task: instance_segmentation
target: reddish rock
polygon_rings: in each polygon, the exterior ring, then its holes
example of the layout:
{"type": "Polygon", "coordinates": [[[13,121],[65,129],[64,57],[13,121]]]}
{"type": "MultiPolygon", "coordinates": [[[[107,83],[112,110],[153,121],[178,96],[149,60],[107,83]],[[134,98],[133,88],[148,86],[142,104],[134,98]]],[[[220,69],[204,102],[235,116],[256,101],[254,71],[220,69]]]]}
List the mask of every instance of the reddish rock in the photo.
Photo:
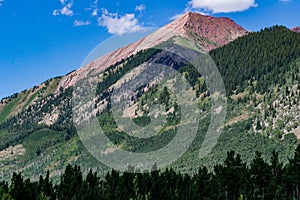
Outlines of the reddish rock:
{"type": "Polygon", "coordinates": [[[246,30],[234,22],[232,19],[224,17],[217,18],[209,16],[205,16],[197,13],[188,13],[188,19],[184,27],[187,32],[191,36],[195,39],[201,41],[202,40],[201,45],[207,50],[211,50],[217,47],[227,44],[235,39],[248,33],[246,30]]]}
{"type": "Polygon", "coordinates": [[[231,19],[223,17],[217,18],[189,12],[181,16],[174,21],[146,37],[125,47],[118,49],[99,58],[87,65],[62,78],[57,90],[61,87],[66,88],[75,84],[79,80],[83,78],[92,70],[96,73],[99,73],[119,61],[137,53],[139,51],[153,47],[175,36],[180,36],[191,39],[197,42],[207,51],[211,50],[228,43],[239,37],[249,33],[231,19]]]}
{"type": "Polygon", "coordinates": [[[300,33],[300,26],[298,27],[296,27],[291,29],[292,31],[300,33]]]}

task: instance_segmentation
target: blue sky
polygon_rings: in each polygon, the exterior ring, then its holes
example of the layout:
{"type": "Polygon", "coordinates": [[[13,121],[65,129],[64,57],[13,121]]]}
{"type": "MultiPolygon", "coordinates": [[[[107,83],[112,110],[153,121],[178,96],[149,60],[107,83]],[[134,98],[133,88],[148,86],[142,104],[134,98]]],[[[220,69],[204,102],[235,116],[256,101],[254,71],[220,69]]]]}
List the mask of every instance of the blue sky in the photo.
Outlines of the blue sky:
{"type": "Polygon", "coordinates": [[[171,0],[164,0],[158,1],[146,0],[131,1],[127,0],[25,0],[0,0],[0,70],[0,99],[38,84],[52,77],[65,74],[79,67],[84,59],[93,48],[106,39],[114,35],[139,30],[144,27],[160,27],[170,22],[172,18],[187,11],[195,11],[216,16],[225,16],[231,18],[248,30],[256,31],[276,24],[284,25],[290,28],[300,25],[300,0],[294,0],[171,0]]]}

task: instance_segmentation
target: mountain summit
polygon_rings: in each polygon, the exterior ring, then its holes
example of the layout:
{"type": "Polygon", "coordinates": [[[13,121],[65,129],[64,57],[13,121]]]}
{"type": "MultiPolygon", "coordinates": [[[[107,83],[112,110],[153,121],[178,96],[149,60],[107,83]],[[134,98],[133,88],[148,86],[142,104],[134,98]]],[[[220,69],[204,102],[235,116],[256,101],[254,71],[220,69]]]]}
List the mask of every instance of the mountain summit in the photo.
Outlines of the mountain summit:
{"type": "MultiPolygon", "coordinates": [[[[123,167],[128,167],[129,156],[111,157],[119,149],[139,154],[157,151],[173,143],[174,155],[178,152],[177,147],[190,141],[190,131],[197,130],[195,139],[184,154],[170,166],[177,171],[194,174],[201,165],[211,165],[223,160],[227,151],[235,150],[249,163],[257,151],[262,152],[266,159],[270,159],[270,152],[277,151],[284,162],[291,158],[300,135],[299,81],[300,57],[300,35],[283,26],[276,26],[248,34],[248,32],[229,18],[218,18],[192,13],[186,13],[167,25],[137,42],[111,52],[99,58],[66,76],[49,79],[40,85],[3,99],[0,103],[0,179],[9,180],[12,171],[21,172],[26,176],[37,180],[42,172],[49,170],[51,178],[60,175],[67,164],[82,166],[83,173],[87,173],[90,168],[104,175],[109,169],[97,161],[89,152],[98,152],[109,158],[121,158],[123,167]],[[211,119],[218,119],[211,114],[222,112],[225,106],[220,106],[214,109],[212,102],[216,94],[209,91],[207,76],[201,74],[184,60],[179,59],[167,48],[174,43],[174,47],[187,47],[187,55],[201,54],[200,60],[209,54],[217,66],[225,86],[227,98],[227,114],[223,130],[211,155],[202,158],[201,149],[206,140],[211,119]],[[94,136],[94,133],[82,134],[76,122],[85,122],[93,116],[109,139],[109,143],[94,136]],[[170,66],[177,71],[179,76],[166,80],[164,84],[159,83],[160,76],[169,71],[157,71],[153,68],[145,72],[147,65],[152,63],[170,66]],[[177,138],[177,130],[184,130],[181,139],[174,143],[172,138],[177,138]],[[181,112],[195,102],[197,109],[189,109],[193,112],[181,112]],[[95,92],[87,90],[90,83],[95,84],[95,92]],[[174,89],[178,86],[183,86],[184,93],[174,89]],[[93,144],[83,146],[86,138],[93,144]],[[166,47],[167,51],[155,49],[155,47],[166,47]],[[121,110],[111,110],[114,104],[121,110]],[[124,119],[124,123],[120,124],[117,117],[124,119]],[[149,81],[145,84],[136,77],[149,81]],[[184,79],[191,85],[181,84],[184,79]],[[191,127],[195,121],[199,128],[191,127]],[[96,148],[89,151],[84,146],[96,148]],[[125,100],[124,104],[118,104],[120,100],[125,100]],[[136,83],[138,87],[133,86],[128,83],[136,83]],[[152,73],[155,77],[148,78],[152,73]]],[[[161,161],[168,157],[162,152],[163,157],[156,157],[161,161]]],[[[93,126],[87,126],[87,130],[93,130],[93,126]]],[[[161,66],[155,69],[162,70],[161,66]]]]}
{"type": "MultiPolygon", "coordinates": [[[[154,47],[177,36],[184,38],[193,42],[203,51],[209,51],[226,44],[241,36],[245,35],[249,32],[243,28],[232,20],[228,18],[222,17],[218,18],[197,13],[188,12],[170,23],[144,38],[129,45],[115,50],[72,72],[65,76],[50,80],[40,85],[28,90],[29,95],[26,96],[27,99],[21,102],[18,107],[14,107],[11,109],[7,105],[9,101],[8,99],[3,99],[0,103],[0,112],[2,112],[2,117],[0,117],[0,122],[16,115],[28,106],[32,105],[35,101],[39,101],[38,99],[43,97],[43,95],[36,95],[49,84],[51,85],[50,90],[42,93],[49,94],[59,95],[62,88],[65,89],[75,85],[80,80],[87,76],[93,69],[95,73],[99,74],[109,67],[121,60],[135,54],[140,51],[154,47]],[[10,109],[7,112],[6,109],[10,109]]],[[[57,119],[58,115],[56,114],[52,120],[46,119],[47,124],[53,124],[57,119]]]]}
{"type": "Polygon", "coordinates": [[[187,36],[191,36],[195,38],[201,38],[205,39],[199,43],[207,50],[211,50],[226,44],[248,33],[244,28],[234,22],[232,19],[224,17],[216,18],[215,17],[202,15],[198,13],[193,13],[189,12],[183,16],[186,20],[183,26],[184,31],[187,36]]]}
{"type": "Polygon", "coordinates": [[[95,70],[97,74],[103,71],[103,70],[119,61],[137,53],[138,52],[155,46],[172,38],[172,37],[179,36],[192,40],[204,49],[204,51],[208,51],[224,45],[248,33],[246,30],[229,18],[223,17],[218,18],[197,13],[188,12],[160,29],[140,40],[125,47],[118,49],[103,56],[91,63],[64,77],[59,85],[58,90],[60,87],[66,88],[75,84],[80,79],[85,77],[90,70],[95,70]]]}

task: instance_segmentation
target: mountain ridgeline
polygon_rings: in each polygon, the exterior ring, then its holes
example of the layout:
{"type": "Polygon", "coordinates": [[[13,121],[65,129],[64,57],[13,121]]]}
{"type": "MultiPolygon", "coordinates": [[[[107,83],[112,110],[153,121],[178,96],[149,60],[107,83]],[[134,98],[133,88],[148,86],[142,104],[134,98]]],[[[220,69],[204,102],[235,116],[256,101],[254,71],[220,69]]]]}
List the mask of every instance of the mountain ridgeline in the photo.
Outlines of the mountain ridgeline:
{"type": "Polygon", "coordinates": [[[73,124],[72,109],[73,82],[79,81],[82,76],[86,75],[86,70],[94,69],[100,77],[94,101],[94,107],[91,113],[95,113],[101,126],[113,143],[128,151],[137,152],[148,152],[156,150],[169,143],[176,133],[177,128],[183,125],[180,116],[180,107],[177,103],[174,94],[158,84],[141,85],[135,92],[128,105],[122,111],[137,124],[145,127],[157,113],[152,112],[150,107],[157,104],[162,106],[163,112],[167,120],[162,127],[157,126],[159,133],[153,138],[140,140],[119,130],[110,111],[110,100],[113,90],[120,86],[120,80],[132,70],[142,68],[144,64],[153,62],[160,54],[160,63],[169,64],[188,80],[196,96],[194,100],[199,105],[200,113],[199,129],[193,143],[183,155],[170,166],[173,170],[191,175],[197,172],[200,166],[205,166],[211,170],[226,159],[226,153],[232,150],[239,154],[242,161],[249,164],[256,157],[256,151],[260,151],[265,162],[269,162],[274,151],[278,152],[278,158],[283,164],[287,164],[294,156],[294,152],[300,137],[300,89],[299,85],[300,75],[300,34],[292,31],[282,26],[276,26],[264,29],[258,32],[249,33],[229,19],[208,17],[193,13],[185,15],[153,34],[156,42],[146,48],[140,46],[141,41],[109,55],[117,62],[109,60],[110,66],[96,65],[102,62],[103,57],[87,66],[65,76],[51,79],[40,85],[7,98],[1,99],[0,110],[0,179],[9,180],[13,171],[21,172],[26,177],[30,177],[34,180],[38,180],[39,176],[49,169],[49,176],[56,180],[68,164],[80,166],[83,174],[87,174],[91,168],[103,176],[110,170],[98,161],[86,150],[79,137],[73,124]],[[199,152],[210,122],[211,98],[205,83],[205,78],[186,62],[171,62],[169,56],[160,50],[150,48],[165,42],[185,45],[194,50],[210,55],[216,64],[224,81],[228,100],[227,105],[227,114],[222,133],[216,146],[208,156],[200,159],[199,152]],[[213,35],[214,31],[207,31],[202,27],[215,28],[221,28],[219,34],[213,35]],[[123,50],[129,54],[124,58],[118,57],[123,50]],[[171,27],[173,31],[171,37],[165,35],[171,27]]]}

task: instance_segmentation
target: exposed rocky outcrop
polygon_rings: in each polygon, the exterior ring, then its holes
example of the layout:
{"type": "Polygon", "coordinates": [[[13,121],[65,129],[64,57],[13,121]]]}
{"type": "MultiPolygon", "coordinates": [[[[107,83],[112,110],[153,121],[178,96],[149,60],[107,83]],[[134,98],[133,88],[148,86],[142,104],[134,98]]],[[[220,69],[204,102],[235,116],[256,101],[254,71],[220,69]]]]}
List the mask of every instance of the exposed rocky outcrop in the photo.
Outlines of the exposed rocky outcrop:
{"type": "Polygon", "coordinates": [[[300,33],[300,26],[298,27],[296,27],[291,29],[292,31],[300,33]]]}
{"type": "Polygon", "coordinates": [[[217,18],[209,16],[204,16],[200,14],[196,13],[188,13],[188,19],[184,26],[186,33],[192,36],[196,40],[202,39],[201,45],[207,50],[211,50],[235,40],[235,39],[248,33],[246,30],[239,25],[235,23],[232,19],[224,17],[217,18]]]}
{"type": "Polygon", "coordinates": [[[111,65],[136,53],[139,51],[153,47],[175,36],[180,36],[191,39],[195,41],[202,46],[204,50],[208,51],[228,43],[239,37],[248,33],[247,31],[230,19],[225,17],[217,18],[189,12],[181,16],[174,21],[146,37],[125,47],[116,50],[105,55],[85,66],[64,77],[61,81],[57,90],[61,87],[66,88],[75,84],[79,80],[85,77],[90,70],[95,70],[95,73],[99,73],[111,65]]]}

